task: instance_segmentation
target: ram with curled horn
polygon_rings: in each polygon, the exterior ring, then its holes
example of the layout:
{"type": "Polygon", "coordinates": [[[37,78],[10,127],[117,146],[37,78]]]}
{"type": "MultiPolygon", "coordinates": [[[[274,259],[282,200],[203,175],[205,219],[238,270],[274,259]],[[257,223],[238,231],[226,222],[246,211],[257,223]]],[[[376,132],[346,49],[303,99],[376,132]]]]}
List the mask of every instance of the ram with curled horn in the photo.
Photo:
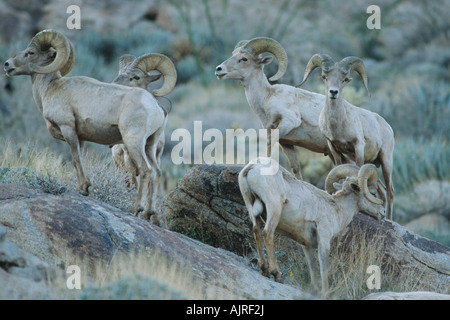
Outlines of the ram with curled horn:
{"type": "MultiPolygon", "coordinates": [[[[132,87],[138,87],[149,91],[158,99],[168,94],[174,89],[177,78],[177,73],[174,65],[168,57],[162,54],[156,53],[148,53],[137,58],[129,54],[122,55],[119,61],[119,73],[113,82],[114,83],[132,87]],[[150,91],[149,85],[162,77],[164,81],[161,87],[150,91]],[[153,71],[158,71],[158,74],[149,74],[153,71]]],[[[137,168],[131,160],[125,147],[123,144],[115,144],[111,150],[115,165],[125,170],[129,175],[128,187],[137,186],[137,182],[136,178],[137,172],[137,168]]],[[[166,136],[162,134],[157,144],[156,157],[159,166],[160,165],[166,136]]],[[[168,110],[162,107],[167,118],[168,110]]]]}
{"type": "Polygon", "coordinates": [[[249,213],[253,226],[253,231],[259,257],[259,263],[262,273],[267,276],[273,275],[277,281],[281,275],[276,259],[274,247],[274,232],[278,231],[288,237],[300,243],[307,259],[311,278],[314,288],[318,290],[318,276],[320,272],[322,296],[326,296],[328,289],[328,261],[331,243],[332,239],[342,232],[358,212],[368,215],[376,219],[383,219],[385,209],[385,201],[377,189],[378,174],[375,166],[371,164],[365,164],[361,169],[352,164],[343,164],[332,169],[326,179],[326,185],[333,188],[329,193],[306,182],[295,179],[288,171],[281,167],[276,174],[272,175],[265,174],[269,167],[275,167],[274,159],[267,159],[257,158],[244,167],[239,174],[238,178],[240,190],[249,213]],[[266,260],[263,249],[264,243],[267,250],[268,263],[266,260]],[[317,248],[318,259],[315,258],[317,248]]]}
{"type": "Polygon", "coordinates": [[[43,116],[50,134],[55,138],[64,141],[69,145],[77,175],[79,193],[89,195],[90,181],[84,172],[80,152],[80,142],[87,141],[107,145],[123,143],[126,147],[130,157],[137,167],[140,181],[137,197],[131,211],[137,215],[141,210],[146,218],[155,213],[155,195],[153,186],[157,184],[161,173],[156,157],[157,144],[166,124],[166,118],[164,112],[159,106],[153,95],[143,89],[101,82],[92,78],[80,76],[66,77],[73,64],[74,58],[73,50],[69,40],[60,32],[53,30],[44,30],[35,35],[26,49],[5,62],[4,69],[8,76],[31,75],[33,96],[36,104],[43,116]]]}
{"type": "Polygon", "coordinates": [[[215,74],[219,80],[239,80],[244,88],[248,103],[259,118],[263,127],[269,131],[269,138],[267,144],[268,155],[270,155],[272,146],[279,142],[294,174],[298,179],[302,179],[299,163],[296,152],[295,146],[305,148],[311,151],[328,155],[333,163],[335,163],[325,137],[319,129],[319,116],[325,102],[325,96],[288,85],[282,84],[271,85],[269,81],[275,81],[280,79],[286,71],[288,62],[287,54],[279,42],[270,38],[261,37],[248,40],[241,40],[236,46],[231,57],[216,67],[215,74]],[[261,56],[266,52],[273,54],[278,62],[278,69],[276,74],[267,79],[262,68],[274,59],[270,56],[261,56]],[[270,131],[275,128],[278,131],[270,131]]]}
{"type": "Polygon", "coordinates": [[[322,68],[322,79],[326,86],[326,99],[319,118],[319,126],[327,141],[337,165],[342,163],[342,158],[347,159],[347,162],[354,161],[358,167],[366,163],[372,163],[382,168],[383,177],[386,185],[387,207],[387,218],[392,219],[393,211],[394,191],[392,179],[394,143],[394,134],[390,125],[378,114],[365,109],[354,106],[345,100],[341,94],[345,86],[351,81],[350,74],[352,70],[356,71],[360,76],[367,93],[369,93],[367,72],[363,62],[359,57],[349,56],[336,63],[328,54],[315,54],[308,62],[301,85],[306,81],[313,70],[317,68],[322,68]]]}

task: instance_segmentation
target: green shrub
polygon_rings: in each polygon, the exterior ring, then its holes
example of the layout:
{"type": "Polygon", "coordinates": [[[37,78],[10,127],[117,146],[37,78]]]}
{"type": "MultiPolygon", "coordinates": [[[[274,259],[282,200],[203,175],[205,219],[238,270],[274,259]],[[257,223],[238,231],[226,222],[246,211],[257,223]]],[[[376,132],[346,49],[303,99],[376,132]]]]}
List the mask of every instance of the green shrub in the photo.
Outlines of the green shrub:
{"type": "Polygon", "coordinates": [[[450,164],[448,160],[450,157],[450,149],[448,142],[445,138],[434,137],[433,139],[429,140],[422,138],[415,139],[411,138],[403,139],[396,144],[394,152],[394,168],[393,173],[394,187],[397,193],[411,191],[414,183],[430,179],[442,180],[446,180],[450,179],[450,164]]]}
{"type": "Polygon", "coordinates": [[[447,82],[434,80],[419,82],[413,79],[412,81],[402,81],[403,89],[395,85],[389,94],[390,98],[385,100],[386,107],[382,112],[385,119],[393,128],[396,136],[411,136],[417,138],[425,138],[429,139],[435,136],[450,137],[450,96],[449,86],[447,82]]]}

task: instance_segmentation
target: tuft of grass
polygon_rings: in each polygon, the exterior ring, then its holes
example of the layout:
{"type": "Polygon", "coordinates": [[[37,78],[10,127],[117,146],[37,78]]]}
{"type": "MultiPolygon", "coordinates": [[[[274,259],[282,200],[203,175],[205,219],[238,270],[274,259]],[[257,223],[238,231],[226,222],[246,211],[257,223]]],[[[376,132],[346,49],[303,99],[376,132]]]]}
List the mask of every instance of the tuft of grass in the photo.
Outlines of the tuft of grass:
{"type": "MultiPolygon", "coordinates": [[[[19,144],[9,140],[0,139],[0,183],[23,183],[33,187],[40,188],[45,192],[57,195],[67,191],[76,191],[77,185],[76,172],[71,159],[66,159],[64,155],[55,153],[52,149],[38,146],[34,143],[27,143],[19,144]]],[[[127,173],[121,169],[115,167],[109,149],[102,150],[98,148],[87,148],[82,151],[83,168],[92,183],[89,196],[106,203],[123,211],[128,211],[135,201],[137,190],[126,186],[127,173]]],[[[158,189],[158,194],[164,194],[176,187],[177,181],[182,175],[186,168],[185,166],[174,166],[170,160],[163,156],[161,167],[163,172],[158,189]]]]}
{"type": "MultiPolygon", "coordinates": [[[[387,251],[384,236],[379,233],[368,237],[369,232],[359,227],[355,232],[345,234],[333,241],[329,259],[329,291],[326,299],[357,300],[377,291],[392,291],[396,292],[417,291],[433,291],[447,293],[449,288],[436,288],[430,286],[421,269],[400,269],[397,265],[392,263],[390,256],[387,251]],[[380,268],[380,289],[369,289],[368,284],[369,277],[374,273],[368,271],[368,266],[376,266],[380,268]]],[[[276,251],[276,255],[282,274],[282,282],[313,294],[317,294],[317,289],[312,286],[308,265],[300,245],[289,239],[277,234],[274,248],[283,248],[283,251],[276,251]]],[[[257,263],[257,253],[248,257],[254,268],[258,268],[257,263]]],[[[319,291],[322,285],[319,283],[319,291]]]]}
{"type": "Polygon", "coordinates": [[[67,290],[66,283],[66,275],[62,273],[49,278],[48,284],[54,294],[62,299],[101,300],[140,300],[144,299],[161,300],[182,300],[189,299],[196,300],[219,299],[235,299],[219,289],[207,288],[204,283],[197,278],[192,270],[185,267],[176,261],[157,251],[151,252],[138,251],[130,253],[117,252],[109,262],[96,262],[93,268],[90,263],[77,262],[81,272],[81,290],[67,290]]]}

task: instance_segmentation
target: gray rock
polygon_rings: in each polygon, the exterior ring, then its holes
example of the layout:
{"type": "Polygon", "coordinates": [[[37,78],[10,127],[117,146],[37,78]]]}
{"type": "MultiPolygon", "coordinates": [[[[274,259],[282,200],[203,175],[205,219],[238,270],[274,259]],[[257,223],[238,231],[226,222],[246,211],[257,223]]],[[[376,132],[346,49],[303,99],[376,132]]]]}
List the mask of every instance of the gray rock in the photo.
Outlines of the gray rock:
{"type": "MultiPolygon", "coordinates": [[[[311,296],[295,288],[275,282],[262,276],[247,260],[223,249],[215,248],[177,233],[155,226],[142,219],[109,206],[91,198],[70,192],[59,195],[51,195],[22,185],[0,184],[0,223],[6,231],[6,241],[12,241],[23,252],[31,254],[51,268],[64,269],[68,266],[82,261],[87,267],[87,272],[93,274],[97,265],[110,261],[117,252],[132,252],[136,251],[157,252],[194,271],[194,275],[207,289],[222,292],[224,296],[232,296],[244,298],[258,298],[269,297],[275,299],[292,299],[311,298],[311,296]]],[[[0,287],[7,285],[12,288],[12,281],[17,278],[20,283],[30,279],[7,273],[2,269],[3,275],[0,279],[0,287]]],[[[16,293],[17,298],[23,297],[20,293],[16,293]]]]}
{"type": "Polygon", "coordinates": [[[417,291],[415,292],[384,292],[374,293],[370,294],[363,298],[363,300],[450,300],[450,295],[424,291],[417,291]]]}
{"type": "Polygon", "coordinates": [[[197,238],[213,246],[228,250],[240,255],[244,255],[252,250],[253,240],[252,228],[244,202],[241,196],[237,182],[238,175],[242,167],[236,166],[216,166],[200,165],[187,170],[178,183],[177,188],[170,193],[164,200],[161,207],[161,214],[168,228],[197,238]]]}

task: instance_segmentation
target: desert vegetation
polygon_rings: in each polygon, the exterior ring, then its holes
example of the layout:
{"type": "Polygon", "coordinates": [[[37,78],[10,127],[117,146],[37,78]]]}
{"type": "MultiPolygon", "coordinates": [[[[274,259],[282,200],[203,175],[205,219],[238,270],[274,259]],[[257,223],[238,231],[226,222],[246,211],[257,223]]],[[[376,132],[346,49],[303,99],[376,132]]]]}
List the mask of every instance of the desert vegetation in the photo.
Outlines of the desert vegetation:
{"type": "MultiPolygon", "coordinates": [[[[392,176],[396,197],[393,207],[395,221],[406,224],[422,215],[438,212],[441,217],[440,225],[417,227],[417,231],[450,247],[449,201],[444,200],[437,209],[433,200],[442,196],[438,193],[450,182],[450,72],[450,43],[449,8],[445,1],[378,1],[381,12],[381,29],[370,30],[366,27],[368,0],[338,1],[256,1],[246,0],[136,1],[136,9],[122,15],[118,13],[125,4],[113,0],[110,16],[99,13],[105,5],[103,1],[82,5],[82,30],[66,30],[66,7],[51,0],[42,2],[44,7],[28,7],[25,1],[8,1],[4,3],[10,10],[33,17],[33,26],[27,26],[32,18],[19,20],[19,37],[6,36],[8,29],[0,21],[0,59],[2,63],[25,47],[37,30],[50,27],[63,31],[73,44],[77,60],[69,76],[86,76],[110,83],[117,77],[119,57],[127,53],[137,56],[151,52],[164,54],[174,62],[178,76],[177,86],[161,103],[171,105],[165,132],[165,146],[161,164],[159,200],[176,186],[177,181],[190,165],[173,165],[170,154],[175,142],[171,141],[171,133],[180,127],[193,131],[193,121],[203,121],[203,129],[216,128],[223,132],[229,128],[261,128],[261,124],[248,105],[243,89],[237,81],[218,81],[214,74],[216,66],[229,57],[238,41],[263,36],[275,38],[285,49],[289,60],[286,73],[278,82],[295,86],[302,80],[305,67],[311,55],[317,52],[327,53],[339,60],[350,55],[361,57],[366,65],[371,96],[367,96],[361,81],[354,81],[344,89],[344,98],[353,104],[380,114],[391,126],[395,134],[394,165],[392,176]],[[427,201],[417,193],[425,191],[432,193],[427,201]],[[412,213],[419,206],[422,214],[412,213]]],[[[48,132],[45,123],[34,102],[28,77],[10,78],[0,75],[0,183],[23,183],[57,195],[76,190],[76,173],[71,162],[70,150],[64,142],[53,139],[48,132]]],[[[137,191],[125,185],[127,174],[114,166],[109,147],[85,143],[83,147],[84,169],[93,182],[89,196],[125,211],[130,210],[137,191]]],[[[338,252],[330,260],[330,291],[333,298],[357,299],[368,293],[364,290],[365,268],[378,258],[373,253],[377,244],[351,244],[355,251],[351,262],[340,261],[338,252]]],[[[321,188],[332,165],[331,160],[322,155],[303,150],[298,153],[303,179],[321,188]]],[[[306,262],[298,249],[277,252],[284,281],[305,288],[302,279],[308,279],[306,262]]],[[[393,272],[389,290],[427,290],[421,283],[397,277],[393,272]]],[[[301,88],[322,94],[325,88],[316,70],[301,88]]],[[[119,276],[93,284],[89,292],[94,297],[104,297],[93,287],[120,280],[119,276]]],[[[266,75],[274,75],[278,65],[274,62],[265,67],[266,75]]],[[[206,298],[200,294],[189,296],[182,289],[180,294],[168,297],[206,298]]],[[[280,164],[289,169],[288,160],[280,152],[280,164]]],[[[160,87],[158,80],[153,86],[160,87]]]]}

